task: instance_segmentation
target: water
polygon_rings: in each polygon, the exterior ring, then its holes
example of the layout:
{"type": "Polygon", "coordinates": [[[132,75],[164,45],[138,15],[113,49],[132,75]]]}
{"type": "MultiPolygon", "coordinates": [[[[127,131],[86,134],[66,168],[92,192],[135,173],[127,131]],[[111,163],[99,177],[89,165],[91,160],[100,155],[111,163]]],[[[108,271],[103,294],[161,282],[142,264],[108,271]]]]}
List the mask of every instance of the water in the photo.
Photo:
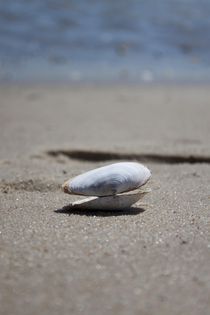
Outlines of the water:
{"type": "Polygon", "coordinates": [[[0,0],[0,81],[77,81],[124,81],[129,82],[142,81],[147,82],[162,81],[206,81],[210,79],[210,0],[56,0],[0,0]]]}

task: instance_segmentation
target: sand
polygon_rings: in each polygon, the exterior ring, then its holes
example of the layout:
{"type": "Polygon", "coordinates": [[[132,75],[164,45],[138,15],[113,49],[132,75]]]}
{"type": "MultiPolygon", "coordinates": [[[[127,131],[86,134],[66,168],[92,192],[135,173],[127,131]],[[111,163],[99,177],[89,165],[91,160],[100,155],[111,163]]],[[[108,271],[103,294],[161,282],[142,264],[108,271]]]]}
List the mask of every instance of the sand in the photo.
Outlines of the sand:
{"type": "Polygon", "coordinates": [[[115,86],[47,86],[0,86],[0,145],[0,315],[52,314],[173,314],[210,314],[210,227],[209,223],[210,185],[210,92],[208,86],[147,86],[143,87],[115,86]],[[66,179],[92,168],[125,159],[142,161],[151,169],[153,176],[148,186],[153,191],[132,209],[122,212],[80,211],[66,211],[66,206],[79,197],[65,195],[59,187],[66,179]]]}

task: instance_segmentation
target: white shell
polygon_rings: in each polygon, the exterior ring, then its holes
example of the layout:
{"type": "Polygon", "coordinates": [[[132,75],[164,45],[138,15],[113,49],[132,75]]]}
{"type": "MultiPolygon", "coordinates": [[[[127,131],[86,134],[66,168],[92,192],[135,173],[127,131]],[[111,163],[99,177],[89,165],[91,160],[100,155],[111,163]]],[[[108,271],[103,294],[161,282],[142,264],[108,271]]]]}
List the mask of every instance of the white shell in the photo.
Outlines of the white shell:
{"type": "Polygon", "coordinates": [[[118,194],[124,192],[133,190],[145,184],[149,180],[151,173],[148,168],[141,164],[136,162],[121,162],[98,168],[87,172],[78,176],[73,179],[66,182],[63,186],[64,192],[71,194],[74,194],[90,196],[110,196],[118,194]]]}
{"type": "Polygon", "coordinates": [[[146,190],[142,191],[140,190],[136,190],[134,191],[122,194],[112,196],[96,197],[90,197],[77,201],[71,203],[68,207],[69,209],[88,210],[111,210],[109,211],[116,210],[121,210],[130,209],[132,205],[136,203],[138,201],[143,198],[143,197],[146,193],[150,192],[150,190],[146,190]]]}

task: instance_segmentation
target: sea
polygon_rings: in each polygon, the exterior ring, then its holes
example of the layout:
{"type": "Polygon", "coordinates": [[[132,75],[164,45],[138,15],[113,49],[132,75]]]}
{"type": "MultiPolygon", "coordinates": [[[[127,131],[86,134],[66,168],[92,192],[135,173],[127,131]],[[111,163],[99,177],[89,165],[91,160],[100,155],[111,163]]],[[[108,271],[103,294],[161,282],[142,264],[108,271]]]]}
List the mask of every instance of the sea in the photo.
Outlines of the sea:
{"type": "Polygon", "coordinates": [[[210,81],[210,0],[0,0],[0,82],[102,82],[123,82],[127,83],[140,82],[146,83],[163,82],[205,82],[210,81]]]}

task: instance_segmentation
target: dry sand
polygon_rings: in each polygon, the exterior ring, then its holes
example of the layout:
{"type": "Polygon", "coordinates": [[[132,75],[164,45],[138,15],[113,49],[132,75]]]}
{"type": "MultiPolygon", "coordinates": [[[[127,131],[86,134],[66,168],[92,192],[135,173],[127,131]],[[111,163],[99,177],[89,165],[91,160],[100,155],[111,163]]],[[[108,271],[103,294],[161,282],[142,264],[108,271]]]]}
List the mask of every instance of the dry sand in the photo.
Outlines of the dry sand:
{"type": "Polygon", "coordinates": [[[210,92],[208,87],[197,86],[133,87],[68,87],[50,86],[38,87],[24,86],[0,86],[0,145],[0,311],[1,315],[56,314],[156,314],[176,314],[207,315],[210,311],[210,227],[209,223],[210,195],[210,92]],[[152,190],[139,205],[125,212],[75,211],[65,211],[65,206],[78,198],[62,193],[60,186],[65,180],[86,170],[119,160],[134,159],[145,162],[152,171],[153,177],[148,185],[152,190]]]}

